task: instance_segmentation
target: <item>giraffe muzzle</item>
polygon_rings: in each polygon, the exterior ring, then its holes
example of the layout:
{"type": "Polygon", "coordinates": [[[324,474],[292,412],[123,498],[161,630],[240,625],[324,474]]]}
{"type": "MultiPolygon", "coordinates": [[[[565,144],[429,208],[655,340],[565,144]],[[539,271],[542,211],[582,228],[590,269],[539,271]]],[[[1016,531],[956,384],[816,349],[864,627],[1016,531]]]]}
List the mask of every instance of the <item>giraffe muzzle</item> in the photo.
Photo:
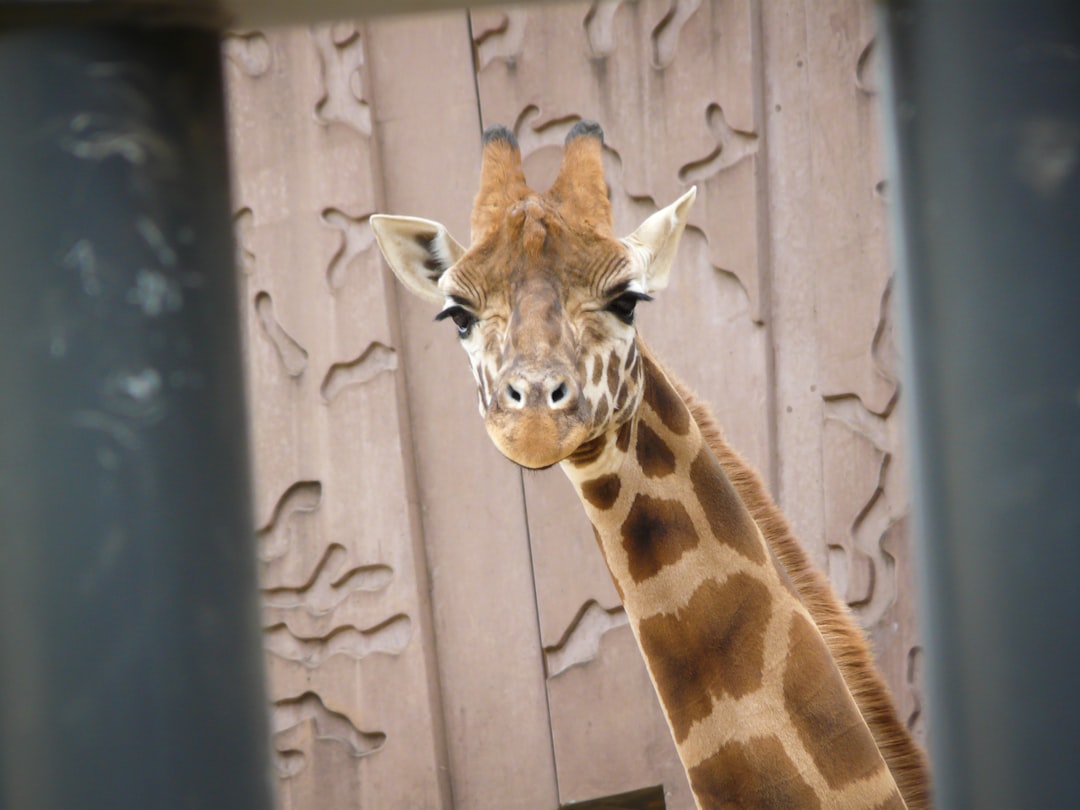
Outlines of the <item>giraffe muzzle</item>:
{"type": "Polygon", "coordinates": [[[532,375],[517,372],[507,372],[496,383],[496,398],[487,414],[486,427],[489,435],[500,451],[516,464],[535,469],[549,466],[571,455],[586,437],[591,423],[591,414],[583,399],[579,384],[569,374],[551,373],[532,375]]]}

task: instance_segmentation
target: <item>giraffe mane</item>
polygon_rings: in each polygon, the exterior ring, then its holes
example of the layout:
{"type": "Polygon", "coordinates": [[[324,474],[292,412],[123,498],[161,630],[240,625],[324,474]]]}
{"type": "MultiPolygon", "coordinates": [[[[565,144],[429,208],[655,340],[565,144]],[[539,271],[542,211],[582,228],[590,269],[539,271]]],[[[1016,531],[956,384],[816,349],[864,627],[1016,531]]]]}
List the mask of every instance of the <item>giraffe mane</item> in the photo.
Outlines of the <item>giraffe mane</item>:
{"type": "MultiPolygon", "coordinates": [[[[875,667],[868,640],[848,608],[836,595],[826,576],[813,565],[752,465],[725,441],[722,431],[707,405],[700,401],[684,384],[665,369],[668,378],[689,409],[703,436],[762,532],[769,546],[793,584],[801,600],[817,625],[842,676],[873,736],[909,809],[922,810],[930,807],[929,771],[925,756],[899,718],[888,687],[875,667]]],[[[651,354],[639,338],[639,345],[646,354],[651,354]]]]}

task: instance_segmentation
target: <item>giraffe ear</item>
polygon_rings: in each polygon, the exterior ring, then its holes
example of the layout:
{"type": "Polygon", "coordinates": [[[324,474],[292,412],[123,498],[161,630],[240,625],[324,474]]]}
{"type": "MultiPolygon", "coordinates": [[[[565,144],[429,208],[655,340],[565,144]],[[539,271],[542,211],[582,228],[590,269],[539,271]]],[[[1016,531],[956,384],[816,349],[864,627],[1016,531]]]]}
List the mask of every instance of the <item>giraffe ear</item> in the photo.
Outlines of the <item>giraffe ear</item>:
{"type": "Polygon", "coordinates": [[[401,282],[413,293],[424,299],[441,304],[445,297],[438,287],[438,281],[442,274],[459,260],[466,251],[440,223],[415,217],[371,215],[370,224],[382,253],[390,267],[401,282]]]}
{"type": "Polygon", "coordinates": [[[650,292],[661,290],[667,286],[670,272],[691,206],[696,196],[696,185],[670,205],[648,217],[632,234],[623,239],[639,267],[645,287],[650,292]]]}

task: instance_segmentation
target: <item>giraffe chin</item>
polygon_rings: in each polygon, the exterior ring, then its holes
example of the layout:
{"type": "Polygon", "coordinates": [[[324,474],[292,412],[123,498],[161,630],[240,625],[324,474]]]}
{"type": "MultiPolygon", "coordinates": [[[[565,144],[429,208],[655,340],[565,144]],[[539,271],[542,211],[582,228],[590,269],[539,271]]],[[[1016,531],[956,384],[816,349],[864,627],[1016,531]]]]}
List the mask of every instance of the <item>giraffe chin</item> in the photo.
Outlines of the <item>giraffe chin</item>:
{"type": "Polygon", "coordinates": [[[507,419],[505,413],[490,417],[484,422],[489,436],[499,451],[511,461],[523,467],[536,470],[548,468],[567,458],[576,450],[588,436],[589,428],[583,423],[560,416],[553,417],[550,413],[522,414],[507,419]]]}

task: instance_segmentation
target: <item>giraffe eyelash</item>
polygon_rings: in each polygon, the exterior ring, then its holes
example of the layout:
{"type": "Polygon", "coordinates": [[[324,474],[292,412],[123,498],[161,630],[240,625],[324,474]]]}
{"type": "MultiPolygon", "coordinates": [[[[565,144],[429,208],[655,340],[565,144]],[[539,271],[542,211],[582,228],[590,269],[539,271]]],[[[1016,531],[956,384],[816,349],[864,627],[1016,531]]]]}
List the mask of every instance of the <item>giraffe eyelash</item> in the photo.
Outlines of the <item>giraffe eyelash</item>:
{"type": "Polygon", "coordinates": [[[453,320],[458,331],[459,336],[463,338],[468,334],[479,318],[460,305],[455,305],[442,310],[436,315],[435,320],[440,321],[449,318],[453,320]]]}
{"type": "Polygon", "coordinates": [[[652,297],[645,293],[636,291],[624,291],[606,305],[605,310],[611,313],[628,325],[633,323],[636,304],[640,301],[653,301],[652,297]]]}

